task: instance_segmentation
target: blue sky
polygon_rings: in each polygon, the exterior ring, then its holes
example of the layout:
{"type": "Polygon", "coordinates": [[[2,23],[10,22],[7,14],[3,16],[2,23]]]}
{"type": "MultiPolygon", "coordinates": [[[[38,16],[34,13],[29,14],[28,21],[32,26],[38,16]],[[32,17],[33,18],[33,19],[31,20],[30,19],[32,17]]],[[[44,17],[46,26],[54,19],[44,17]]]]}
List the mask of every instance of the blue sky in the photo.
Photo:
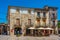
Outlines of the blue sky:
{"type": "Polygon", "coordinates": [[[56,19],[60,20],[59,16],[60,18],[60,0],[0,0],[0,23],[4,23],[2,22],[6,23],[7,21],[7,16],[6,18],[7,14],[8,8],[9,5],[14,6],[19,6],[28,7],[32,8],[30,7],[35,8],[43,8],[44,6],[45,5],[58,7],[57,14],[58,12],[57,16],[58,18],[56,19]]]}

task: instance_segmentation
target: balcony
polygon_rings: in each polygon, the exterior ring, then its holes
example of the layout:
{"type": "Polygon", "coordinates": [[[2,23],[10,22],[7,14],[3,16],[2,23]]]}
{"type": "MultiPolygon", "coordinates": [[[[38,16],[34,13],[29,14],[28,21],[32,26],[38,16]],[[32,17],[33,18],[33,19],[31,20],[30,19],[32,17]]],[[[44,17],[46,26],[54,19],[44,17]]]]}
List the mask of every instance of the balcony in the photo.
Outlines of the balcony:
{"type": "Polygon", "coordinates": [[[52,20],[56,20],[56,16],[54,16],[50,19],[52,20]]]}

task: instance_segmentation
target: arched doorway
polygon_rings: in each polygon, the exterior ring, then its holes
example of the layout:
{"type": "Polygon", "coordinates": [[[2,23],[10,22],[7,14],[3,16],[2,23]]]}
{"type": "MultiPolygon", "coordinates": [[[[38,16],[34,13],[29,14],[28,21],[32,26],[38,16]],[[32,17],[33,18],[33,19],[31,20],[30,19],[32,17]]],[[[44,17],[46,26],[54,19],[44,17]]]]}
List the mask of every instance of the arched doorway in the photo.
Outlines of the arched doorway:
{"type": "Polygon", "coordinates": [[[14,28],[14,35],[22,35],[22,28],[18,27],[14,28]]]}

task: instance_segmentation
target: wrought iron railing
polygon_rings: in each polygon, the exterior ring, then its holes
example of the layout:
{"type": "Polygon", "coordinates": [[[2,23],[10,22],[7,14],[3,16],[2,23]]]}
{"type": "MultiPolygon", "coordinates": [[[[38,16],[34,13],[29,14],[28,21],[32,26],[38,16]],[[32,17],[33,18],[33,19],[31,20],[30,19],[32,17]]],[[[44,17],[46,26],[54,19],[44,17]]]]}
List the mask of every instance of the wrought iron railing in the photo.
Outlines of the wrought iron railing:
{"type": "Polygon", "coordinates": [[[56,20],[56,16],[52,17],[51,16],[51,20],[56,20]]]}

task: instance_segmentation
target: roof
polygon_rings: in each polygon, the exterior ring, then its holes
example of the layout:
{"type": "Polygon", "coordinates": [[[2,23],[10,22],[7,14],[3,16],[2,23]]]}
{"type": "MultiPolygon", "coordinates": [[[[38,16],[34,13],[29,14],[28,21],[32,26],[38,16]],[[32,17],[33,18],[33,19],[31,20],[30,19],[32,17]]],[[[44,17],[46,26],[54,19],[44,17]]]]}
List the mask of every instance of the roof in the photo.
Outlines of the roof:
{"type": "Polygon", "coordinates": [[[48,7],[50,10],[50,8],[53,9],[58,9],[58,7],[51,6],[45,5],[44,8],[48,7]]]}
{"type": "Polygon", "coordinates": [[[45,5],[43,8],[37,8],[29,7],[17,6],[9,6],[7,7],[14,8],[22,8],[33,9],[45,10],[46,7],[48,7],[48,9],[52,8],[53,9],[59,9],[57,7],[47,6],[45,5]]]}

